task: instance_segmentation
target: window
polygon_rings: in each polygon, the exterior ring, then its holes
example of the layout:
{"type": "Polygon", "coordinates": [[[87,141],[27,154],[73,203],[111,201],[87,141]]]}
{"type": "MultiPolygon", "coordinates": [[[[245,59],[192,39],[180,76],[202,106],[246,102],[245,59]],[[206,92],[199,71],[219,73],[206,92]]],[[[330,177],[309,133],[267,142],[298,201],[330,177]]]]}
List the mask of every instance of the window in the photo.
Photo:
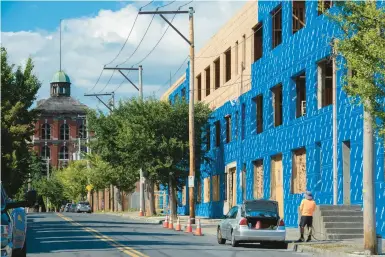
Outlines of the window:
{"type": "Polygon", "coordinates": [[[214,61],[214,73],[215,73],[214,75],[215,89],[218,89],[220,86],[220,60],[218,57],[218,59],[214,61]]]}
{"type": "Polygon", "coordinates": [[[214,175],[216,176],[212,176],[212,181],[213,193],[212,191],[213,197],[213,201],[216,202],[214,201],[219,201],[220,199],[220,179],[219,175],[214,175]]]}
{"type": "Polygon", "coordinates": [[[202,180],[198,179],[197,184],[197,194],[196,201],[197,203],[201,203],[202,192],[202,188],[201,181],[202,180]]]}
{"type": "Polygon", "coordinates": [[[235,52],[234,50],[235,54],[235,67],[234,65],[235,69],[235,75],[238,75],[238,57],[239,53],[237,52],[239,51],[238,44],[239,46],[238,41],[236,41],[235,46],[235,52]]]}
{"type": "Polygon", "coordinates": [[[241,116],[242,116],[241,119],[241,129],[242,131],[241,130],[242,135],[241,136],[242,140],[245,139],[245,124],[246,112],[246,108],[244,103],[243,102],[241,109],[241,113],[242,111],[241,116]]]}
{"type": "Polygon", "coordinates": [[[69,158],[68,150],[67,146],[62,146],[60,149],[59,155],[59,159],[64,160],[68,160],[69,158]]]}
{"type": "Polygon", "coordinates": [[[83,153],[87,153],[88,149],[86,146],[81,146],[81,152],[83,153]]]}
{"type": "Polygon", "coordinates": [[[305,1],[293,1],[292,4],[292,30],[293,34],[300,30],[301,29],[305,26],[305,1]]]}
{"type": "Polygon", "coordinates": [[[272,16],[273,33],[272,47],[274,48],[280,44],[281,44],[282,40],[282,8],[280,4],[271,14],[272,16]]]}
{"type": "Polygon", "coordinates": [[[274,87],[271,90],[273,94],[273,100],[274,118],[274,126],[276,127],[282,125],[283,121],[283,112],[282,93],[282,85],[278,85],[274,87]]]}
{"type": "Polygon", "coordinates": [[[231,78],[231,48],[229,48],[225,53],[225,82],[228,82],[231,78]]]}
{"type": "Polygon", "coordinates": [[[237,217],[238,211],[238,206],[234,206],[234,208],[233,206],[227,215],[229,217],[227,218],[234,219],[237,217]]]}
{"type": "Polygon", "coordinates": [[[320,108],[325,107],[332,104],[333,98],[333,82],[334,78],[333,73],[333,61],[331,60],[324,60],[318,63],[318,86],[317,90],[318,100],[318,107],[320,108]]]}
{"type": "Polygon", "coordinates": [[[216,142],[215,140],[216,147],[219,147],[220,145],[220,121],[216,121],[215,124],[216,138],[216,142]]]}
{"type": "Polygon", "coordinates": [[[42,147],[41,152],[41,158],[44,159],[50,159],[50,148],[46,145],[42,147]]]}
{"type": "Polygon", "coordinates": [[[183,100],[187,99],[186,98],[186,88],[183,88],[181,91],[181,95],[183,100]]]}
{"type": "Polygon", "coordinates": [[[258,23],[253,29],[253,39],[254,43],[253,54],[253,60],[254,62],[258,60],[262,57],[263,49],[263,25],[262,23],[258,23]]]}
{"type": "Polygon", "coordinates": [[[186,186],[183,186],[182,191],[182,206],[185,206],[186,204],[186,186]]]}
{"type": "Polygon", "coordinates": [[[242,199],[245,200],[246,200],[246,165],[247,164],[243,163],[242,168],[242,199]]]}
{"type": "Polygon", "coordinates": [[[245,61],[246,63],[246,35],[243,35],[243,44],[242,57],[242,61],[241,66],[242,70],[245,70],[246,65],[245,61]]]}
{"type": "Polygon", "coordinates": [[[69,140],[69,126],[66,124],[62,124],[60,127],[60,140],[69,140]]]}
{"type": "Polygon", "coordinates": [[[254,183],[253,187],[254,195],[254,199],[264,198],[263,197],[263,159],[261,159],[253,162],[254,172],[254,183]]]}
{"type": "Polygon", "coordinates": [[[210,125],[208,125],[206,131],[206,141],[207,147],[206,149],[207,151],[211,149],[211,138],[210,129],[210,125]]]}
{"type": "Polygon", "coordinates": [[[42,125],[41,130],[41,135],[42,139],[50,139],[51,137],[51,128],[49,124],[47,123],[46,123],[42,125]]]}
{"type": "Polygon", "coordinates": [[[228,187],[227,189],[228,181],[228,173],[224,173],[224,201],[227,201],[227,197],[228,187]]]}
{"type": "Polygon", "coordinates": [[[256,107],[256,123],[257,129],[256,127],[257,134],[262,133],[263,131],[263,94],[259,95],[254,99],[256,107]]]}
{"type": "Polygon", "coordinates": [[[301,73],[301,74],[294,78],[296,85],[296,116],[297,118],[302,116],[305,115],[306,111],[306,76],[305,72],[301,73]]]}
{"type": "Polygon", "coordinates": [[[236,111],[235,116],[235,139],[238,139],[238,129],[239,119],[239,115],[238,111],[236,111]]]}
{"type": "Polygon", "coordinates": [[[210,202],[211,198],[210,185],[210,181],[211,183],[210,177],[206,177],[204,180],[204,203],[206,203],[210,202]]]}
{"type": "Polygon", "coordinates": [[[202,97],[202,82],[201,75],[200,73],[197,77],[197,89],[198,101],[201,101],[202,97]]]}
{"type": "Polygon", "coordinates": [[[177,94],[175,94],[174,101],[174,103],[179,101],[179,95],[177,94]]]}
{"type": "Polygon", "coordinates": [[[293,194],[298,194],[302,193],[306,191],[306,152],[305,148],[303,148],[293,151],[292,171],[291,192],[293,194]]]}
{"type": "Polygon", "coordinates": [[[326,11],[332,7],[333,3],[332,1],[318,0],[318,15],[320,15],[326,12],[326,11]]]}
{"type": "Polygon", "coordinates": [[[226,121],[226,143],[232,142],[231,141],[231,124],[232,126],[231,121],[231,115],[229,115],[225,117],[226,121]]]}
{"type": "Polygon", "coordinates": [[[87,138],[87,134],[86,127],[85,125],[80,125],[79,128],[79,133],[78,137],[83,139],[87,138]]]}
{"type": "Polygon", "coordinates": [[[211,86],[210,81],[211,79],[210,74],[210,66],[205,69],[206,85],[206,96],[210,95],[210,88],[211,86]]]}
{"type": "Polygon", "coordinates": [[[322,158],[322,147],[321,142],[316,142],[315,145],[315,156],[316,176],[317,182],[315,188],[312,190],[318,191],[322,191],[321,184],[321,182],[324,176],[323,177],[322,171],[323,167],[322,158]]]}

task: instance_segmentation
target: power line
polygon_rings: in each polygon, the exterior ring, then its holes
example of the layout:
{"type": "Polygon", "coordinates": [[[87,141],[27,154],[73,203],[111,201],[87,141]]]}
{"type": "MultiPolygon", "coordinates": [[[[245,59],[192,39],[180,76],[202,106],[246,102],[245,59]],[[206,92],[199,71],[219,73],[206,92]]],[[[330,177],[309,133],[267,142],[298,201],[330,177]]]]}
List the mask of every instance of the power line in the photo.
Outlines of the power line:
{"type": "Polygon", "coordinates": [[[191,1],[185,4],[180,6],[179,8],[183,7],[193,2],[194,0],[191,1]]]}
{"type": "Polygon", "coordinates": [[[108,85],[110,82],[115,72],[115,70],[113,70],[113,72],[110,77],[108,81],[104,87],[103,86],[103,90],[102,88],[98,93],[100,93],[105,90],[108,85]]]}
{"type": "Polygon", "coordinates": [[[166,81],[156,92],[157,93],[168,84],[170,83],[175,76],[183,66],[186,62],[188,60],[189,56],[187,56],[183,61],[182,63],[176,71],[171,77],[171,78],[166,81]]]}
{"type": "Polygon", "coordinates": [[[158,7],[159,8],[163,8],[170,5],[175,2],[177,1],[174,1],[176,0],[172,1],[162,6],[158,7]]]}

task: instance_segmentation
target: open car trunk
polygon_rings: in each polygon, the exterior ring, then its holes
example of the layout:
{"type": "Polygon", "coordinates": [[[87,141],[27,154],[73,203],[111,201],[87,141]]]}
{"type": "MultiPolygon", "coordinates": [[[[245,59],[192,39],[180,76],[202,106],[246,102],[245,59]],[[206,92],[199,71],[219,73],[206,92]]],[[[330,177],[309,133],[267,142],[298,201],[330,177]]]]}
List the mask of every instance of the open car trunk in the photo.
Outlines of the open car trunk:
{"type": "Polygon", "coordinates": [[[245,207],[244,216],[247,220],[249,228],[254,229],[277,229],[280,219],[278,212],[278,206],[276,202],[264,200],[253,200],[255,201],[246,202],[244,206],[245,207]]]}

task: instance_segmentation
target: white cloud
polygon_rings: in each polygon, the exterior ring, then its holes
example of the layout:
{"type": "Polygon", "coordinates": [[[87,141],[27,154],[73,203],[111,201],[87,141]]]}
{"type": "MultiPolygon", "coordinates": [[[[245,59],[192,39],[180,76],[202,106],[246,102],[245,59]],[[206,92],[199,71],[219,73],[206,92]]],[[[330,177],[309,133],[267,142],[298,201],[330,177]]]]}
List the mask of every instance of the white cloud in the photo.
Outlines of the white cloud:
{"type": "MultiPolygon", "coordinates": [[[[98,78],[103,65],[109,62],[115,57],[125,40],[131,28],[137,14],[140,3],[125,5],[119,11],[101,10],[95,17],[82,17],[63,21],[62,28],[62,68],[70,76],[72,83],[72,94],[83,102],[95,108],[96,102],[85,98],[83,94],[87,92],[112,91],[120,84],[124,78],[116,71],[108,86],[104,88],[113,71],[104,71],[98,85],[92,89],[98,78]]],[[[35,63],[35,72],[43,83],[39,93],[40,98],[46,98],[49,94],[49,83],[53,75],[59,68],[59,26],[56,31],[25,31],[1,32],[2,45],[6,47],[11,63],[22,64],[30,55],[35,63]]],[[[166,89],[160,88],[169,78],[170,72],[174,73],[188,54],[188,44],[170,27],[167,34],[152,54],[142,64],[144,69],[143,76],[145,94],[151,95],[155,90],[158,94],[166,89]]],[[[195,10],[195,30],[196,52],[200,49],[206,41],[212,37],[219,28],[237,12],[244,2],[236,1],[227,2],[219,1],[199,1],[191,3],[195,10]]],[[[124,66],[128,67],[138,62],[152,49],[168,26],[159,16],[156,16],[143,42],[135,54],[124,66]]],[[[124,49],[118,58],[108,66],[113,66],[121,63],[129,57],[139,43],[152,18],[152,15],[139,15],[131,35],[124,49]]],[[[173,23],[184,35],[188,36],[188,15],[182,15],[175,16],[173,23]]],[[[137,94],[136,90],[126,81],[116,93],[117,97],[125,97],[137,94]]],[[[136,83],[137,81],[137,72],[132,72],[128,76],[136,83]]],[[[181,4],[176,2],[165,9],[175,9],[181,4]]],[[[147,11],[155,8],[148,6],[147,11]]],[[[184,73],[185,66],[179,73],[184,73]]],[[[166,16],[171,20],[173,15],[166,16]]]]}

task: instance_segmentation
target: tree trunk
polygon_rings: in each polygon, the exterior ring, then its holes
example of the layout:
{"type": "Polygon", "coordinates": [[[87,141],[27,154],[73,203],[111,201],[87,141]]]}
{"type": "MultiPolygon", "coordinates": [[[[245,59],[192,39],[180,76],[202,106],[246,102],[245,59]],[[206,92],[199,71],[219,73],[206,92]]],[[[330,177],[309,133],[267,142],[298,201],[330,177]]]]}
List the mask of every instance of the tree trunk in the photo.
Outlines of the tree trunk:
{"type": "Polygon", "coordinates": [[[116,207],[115,211],[121,212],[122,210],[122,202],[121,191],[116,187],[114,188],[115,196],[115,209],[116,207]]]}
{"type": "Polygon", "coordinates": [[[156,215],[155,205],[154,186],[154,182],[148,179],[146,179],[146,184],[147,188],[146,195],[146,202],[145,200],[146,206],[146,216],[151,216],[156,215]]]}
{"type": "Polygon", "coordinates": [[[173,222],[176,222],[177,216],[176,200],[175,189],[175,184],[172,177],[170,175],[169,182],[169,201],[170,215],[172,218],[173,222]]]}

